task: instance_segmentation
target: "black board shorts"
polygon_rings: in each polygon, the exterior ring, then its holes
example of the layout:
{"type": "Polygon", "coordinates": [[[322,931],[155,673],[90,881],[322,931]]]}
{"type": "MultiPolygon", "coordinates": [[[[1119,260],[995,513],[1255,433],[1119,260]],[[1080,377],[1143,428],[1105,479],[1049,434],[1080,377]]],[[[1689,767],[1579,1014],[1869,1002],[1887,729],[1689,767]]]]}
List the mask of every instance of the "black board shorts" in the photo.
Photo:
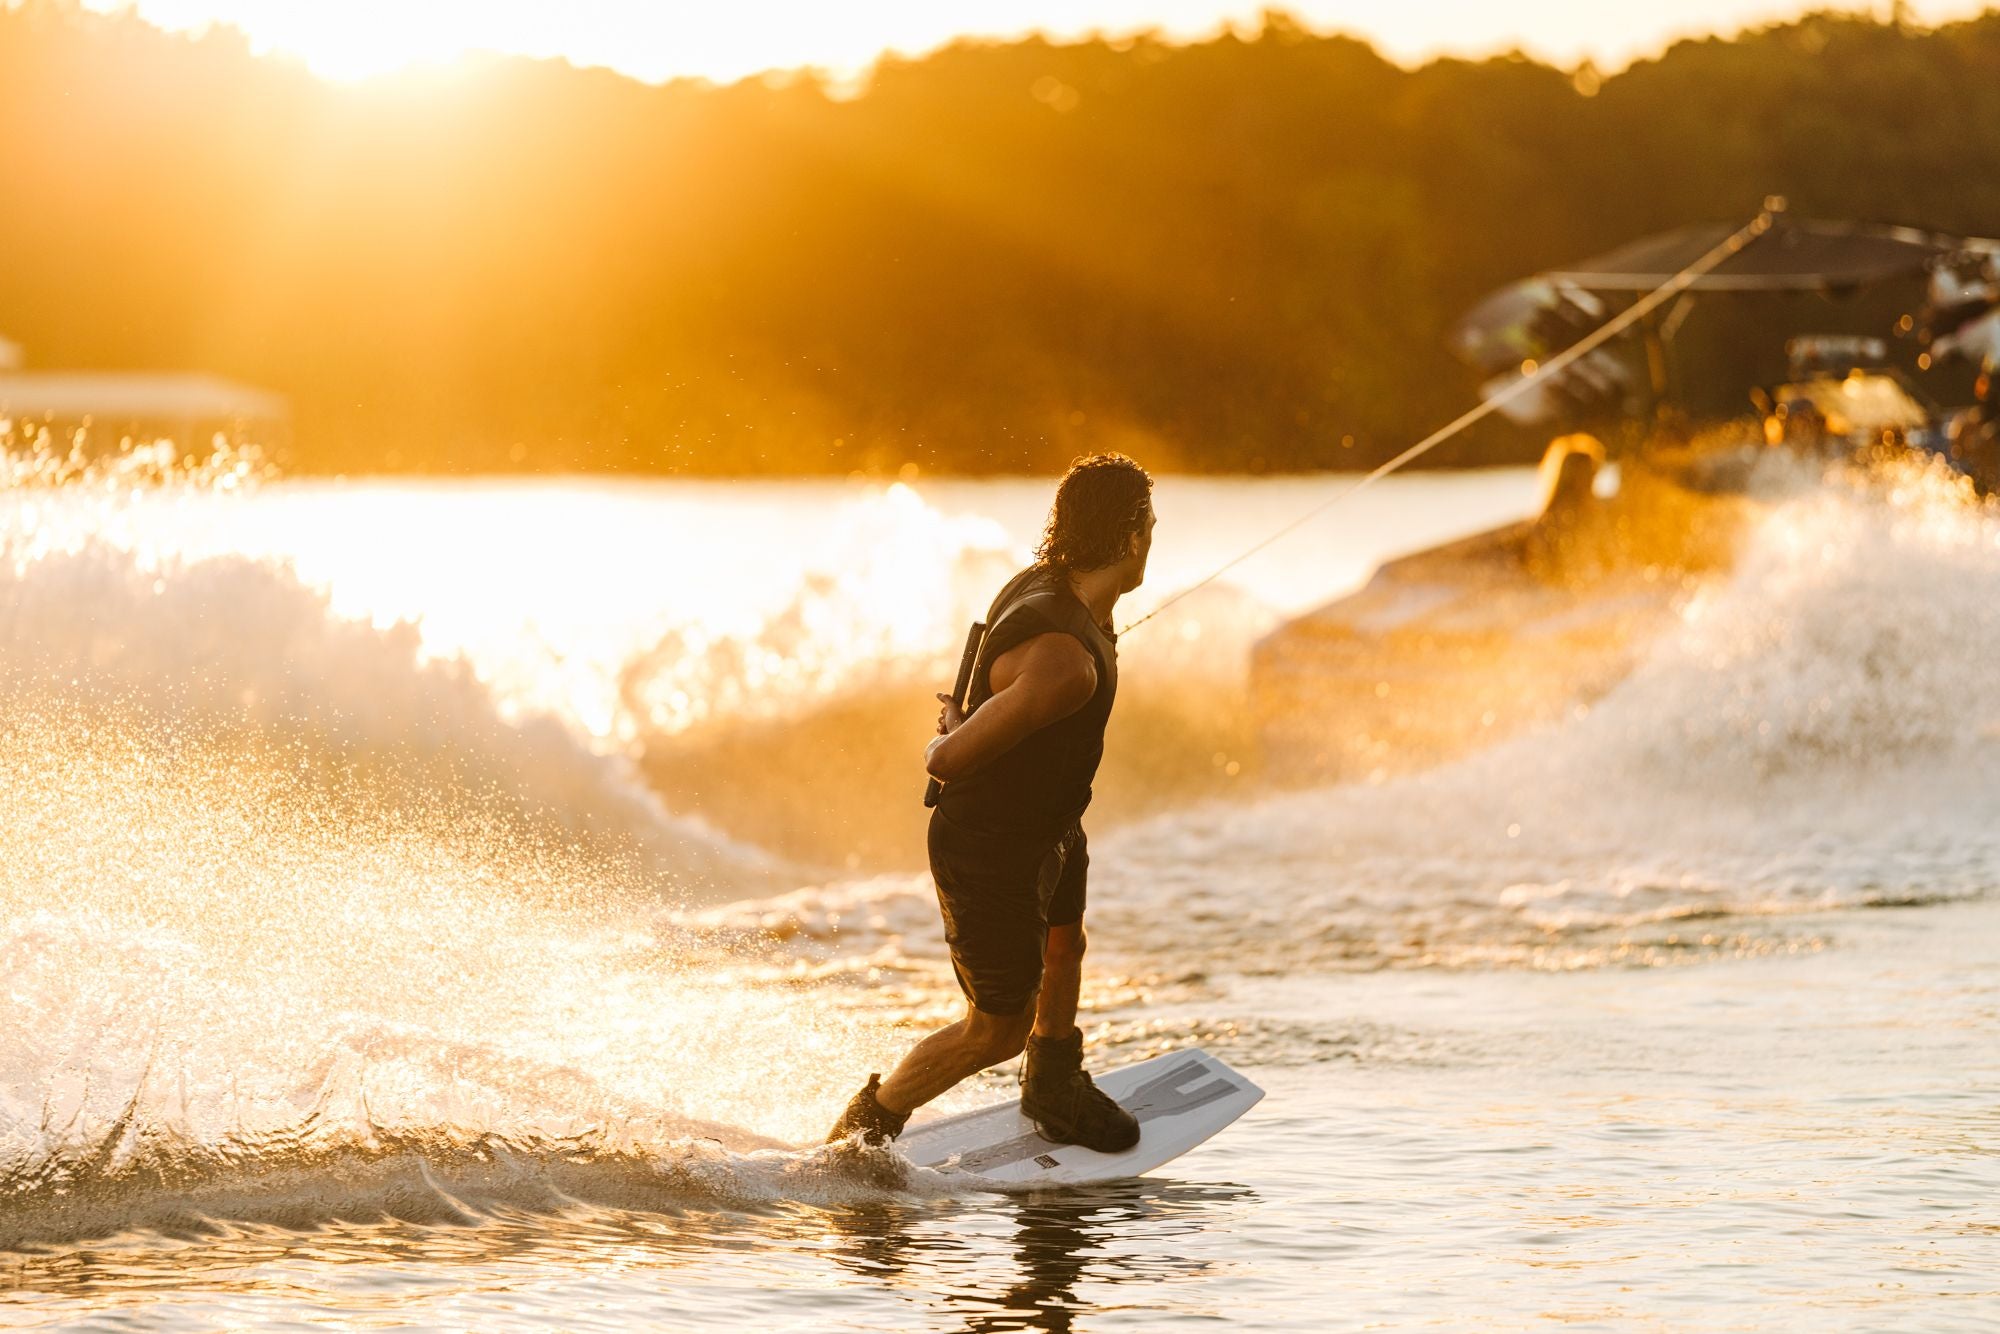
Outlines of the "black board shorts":
{"type": "Polygon", "coordinates": [[[1080,824],[1072,824],[1052,841],[980,833],[965,829],[934,809],[929,828],[929,856],[951,958],[959,984],[976,1009],[997,1016],[1021,1016],[1034,1002],[1039,990],[1048,927],[1080,923],[1085,909],[1088,860],[1087,841],[1080,824]]]}

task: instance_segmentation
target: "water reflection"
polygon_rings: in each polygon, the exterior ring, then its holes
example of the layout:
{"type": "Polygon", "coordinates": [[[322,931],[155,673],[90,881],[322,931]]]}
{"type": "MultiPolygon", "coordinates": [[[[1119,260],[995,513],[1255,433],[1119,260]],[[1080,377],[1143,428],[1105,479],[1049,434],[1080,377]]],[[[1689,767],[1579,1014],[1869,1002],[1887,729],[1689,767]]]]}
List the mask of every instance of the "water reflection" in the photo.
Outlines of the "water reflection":
{"type": "Polygon", "coordinates": [[[454,1307],[504,1300],[483,1327],[532,1327],[551,1315],[574,1319],[574,1302],[584,1295],[629,1315],[707,1306],[793,1318],[803,1302],[817,1304],[841,1327],[883,1327],[914,1311],[927,1329],[1081,1331],[1117,1285],[1116,1306],[1184,1312],[1191,1293],[1159,1296],[1159,1284],[1180,1285],[1211,1275],[1217,1262],[1187,1258],[1190,1237],[1228,1228],[1256,1195],[1245,1188],[1138,1181],[1041,1195],[818,1208],[787,1202],[745,1208],[648,1211],[577,1208],[553,1214],[509,1207],[468,1210],[469,1225],[438,1226],[405,1220],[347,1221],[299,1231],[260,1224],[214,1223],[176,1235],[138,1233],[70,1249],[0,1256],[0,1321],[12,1325],[60,1323],[81,1311],[122,1311],[162,1330],[258,1322],[300,1311],[423,1319],[435,1300],[454,1307]]]}
{"type": "Polygon", "coordinates": [[[895,1290],[938,1325],[940,1316],[956,1317],[969,1334],[1030,1330],[1067,1334],[1096,1303],[1078,1291],[1090,1284],[1130,1285],[1183,1282],[1205,1276],[1214,1265],[1181,1255],[1177,1239],[1215,1226],[1219,1213],[1255,1200],[1254,1192],[1240,1187],[1130,1181],[1005,1199],[975,1213],[879,1205],[829,1212],[826,1225],[838,1240],[828,1257],[860,1279],[895,1290]]]}

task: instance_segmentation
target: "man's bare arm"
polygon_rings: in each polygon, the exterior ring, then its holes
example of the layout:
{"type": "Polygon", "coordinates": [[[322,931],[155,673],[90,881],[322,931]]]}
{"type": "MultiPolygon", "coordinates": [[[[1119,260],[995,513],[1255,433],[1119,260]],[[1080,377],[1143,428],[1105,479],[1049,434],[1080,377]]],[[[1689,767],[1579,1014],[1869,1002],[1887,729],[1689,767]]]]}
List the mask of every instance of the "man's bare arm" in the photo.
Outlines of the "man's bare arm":
{"type": "Polygon", "coordinates": [[[946,782],[968,775],[1013,747],[1031,733],[1075,712],[1091,699],[1097,688],[1097,667],[1089,651],[1072,635],[1053,632],[1035,636],[996,659],[989,670],[994,692],[970,718],[959,719],[956,708],[947,701],[941,721],[942,733],[926,749],[926,766],[931,776],[946,782]]]}

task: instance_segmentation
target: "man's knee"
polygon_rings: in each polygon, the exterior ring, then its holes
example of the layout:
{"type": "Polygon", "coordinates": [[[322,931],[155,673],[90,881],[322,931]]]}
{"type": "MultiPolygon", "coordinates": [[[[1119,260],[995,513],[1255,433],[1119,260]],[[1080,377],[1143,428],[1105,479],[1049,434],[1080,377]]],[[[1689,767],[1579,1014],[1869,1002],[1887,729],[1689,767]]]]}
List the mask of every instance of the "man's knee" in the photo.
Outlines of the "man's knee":
{"type": "Polygon", "coordinates": [[[973,1023],[969,1035],[987,1065],[994,1065],[1011,1059],[1021,1053],[1033,1024],[1034,1012],[1032,1007],[1019,1016],[997,1016],[973,1010],[973,1023]]]}
{"type": "Polygon", "coordinates": [[[1073,962],[1081,959],[1087,947],[1087,935],[1081,921],[1073,924],[1049,927],[1044,950],[1045,960],[1052,963],[1073,962]]]}
{"type": "Polygon", "coordinates": [[[1011,1027],[987,1051],[989,1065],[1002,1063],[1020,1055],[1023,1051],[1032,1026],[1032,1018],[1024,1018],[1022,1022],[1011,1027]]]}

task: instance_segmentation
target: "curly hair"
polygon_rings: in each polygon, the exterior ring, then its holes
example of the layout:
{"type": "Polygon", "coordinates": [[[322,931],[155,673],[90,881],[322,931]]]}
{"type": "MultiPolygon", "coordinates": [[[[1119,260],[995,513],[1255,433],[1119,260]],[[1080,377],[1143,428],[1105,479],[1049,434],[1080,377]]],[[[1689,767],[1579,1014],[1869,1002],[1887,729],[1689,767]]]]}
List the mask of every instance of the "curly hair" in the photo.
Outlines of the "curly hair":
{"type": "Polygon", "coordinates": [[[1142,529],[1149,506],[1153,478],[1136,462],[1121,454],[1107,453],[1076,459],[1060,482],[1036,556],[1039,565],[1070,571],[1089,571],[1115,564],[1129,553],[1129,538],[1142,529]]]}

